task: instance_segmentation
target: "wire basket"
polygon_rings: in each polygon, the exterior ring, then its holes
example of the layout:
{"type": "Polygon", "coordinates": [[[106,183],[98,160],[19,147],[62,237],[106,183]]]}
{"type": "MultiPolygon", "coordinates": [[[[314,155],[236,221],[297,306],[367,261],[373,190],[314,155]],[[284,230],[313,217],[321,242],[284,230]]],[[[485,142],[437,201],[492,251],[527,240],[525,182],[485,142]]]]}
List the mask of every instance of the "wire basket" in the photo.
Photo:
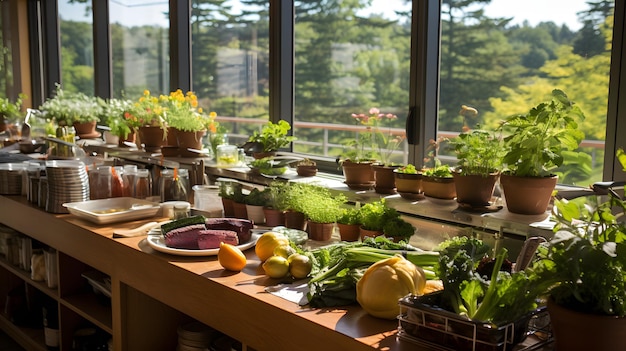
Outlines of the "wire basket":
{"type": "Polygon", "coordinates": [[[440,294],[436,293],[424,296],[409,295],[399,300],[400,308],[398,335],[400,339],[427,346],[437,350],[508,351],[532,350],[553,342],[549,328],[549,319],[545,307],[540,308],[512,322],[496,326],[488,323],[470,320],[464,317],[438,307],[440,294]]]}

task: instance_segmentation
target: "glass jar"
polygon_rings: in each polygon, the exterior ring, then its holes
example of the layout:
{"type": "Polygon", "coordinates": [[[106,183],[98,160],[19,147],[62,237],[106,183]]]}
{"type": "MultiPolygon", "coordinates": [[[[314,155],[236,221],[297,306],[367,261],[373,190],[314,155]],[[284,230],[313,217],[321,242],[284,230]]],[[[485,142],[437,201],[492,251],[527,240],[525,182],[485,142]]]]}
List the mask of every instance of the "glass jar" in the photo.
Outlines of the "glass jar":
{"type": "Polygon", "coordinates": [[[223,145],[218,145],[216,153],[216,162],[218,166],[233,166],[238,163],[239,159],[238,149],[236,145],[231,145],[225,144],[223,145]]]}
{"type": "Polygon", "coordinates": [[[172,201],[187,201],[188,195],[186,188],[186,184],[189,184],[188,172],[185,180],[184,175],[179,174],[179,170],[175,168],[176,169],[165,169],[161,171],[161,175],[159,183],[161,202],[172,201]]]}
{"type": "Polygon", "coordinates": [[[152,181],[150,171],[146,169],[138,169],[134,175],[134,182],[132,188],[132,197],[139,199],[145,199],[152,195],[152,181]]]}
{"type": "Polygon", "coordinates": [[[112,194],[111,184],[112,166],[99,166],[97,169],[97,177],[94,188],[90,189],[90,194],[92,194],[93,199],[103,199],[110,198],[112,194]]]}

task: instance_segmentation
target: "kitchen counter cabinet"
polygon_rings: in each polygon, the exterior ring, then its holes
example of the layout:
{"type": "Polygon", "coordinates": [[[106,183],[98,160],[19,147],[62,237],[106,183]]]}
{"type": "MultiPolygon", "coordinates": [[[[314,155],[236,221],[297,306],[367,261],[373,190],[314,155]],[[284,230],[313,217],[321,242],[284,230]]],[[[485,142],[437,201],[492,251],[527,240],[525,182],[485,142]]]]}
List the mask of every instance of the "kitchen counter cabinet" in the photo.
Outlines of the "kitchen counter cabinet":
{"type": "MultiPolygon", "coordinates": [[[[116,350],[164,349],[164,345],[176,346],[176,329],[179,324],[192,318],[202,322],[242,342],[245,349],[260,350],[373,350],[416,350],[416,345],[396,340],[397,321],[382,320],[369,316],[358,306],[315,310],[304,308],[274,295],[264,292],[264,287],[278,283],[264,275],[253,249],[245,251],[249,263],[241,273],[231,273],[222,269],[215,256],[203,257],[175,256],[153,251],[143,237],[112,239],[113,228],[133,228],[153,219],[98,226],[71,215],[57,215],[44,212],[18,196],[2,196],[0,206],[0,222],[58,250],[60,254],[108,274],[112,279],[111,324],[107,329],[111,330],[116,350]]],[[[60,299],[64,306],[72,306],[78,313],[90,317],[89,308],[64,296],[61,289],[60,299]]],[[[11,335],[16,333],[2,323],[2,327],[11,335]]],[[[98,321],[103,317],[90,316],[98,321]]],[[[15,339],[26,338],[20,334],[15,339]]]]}

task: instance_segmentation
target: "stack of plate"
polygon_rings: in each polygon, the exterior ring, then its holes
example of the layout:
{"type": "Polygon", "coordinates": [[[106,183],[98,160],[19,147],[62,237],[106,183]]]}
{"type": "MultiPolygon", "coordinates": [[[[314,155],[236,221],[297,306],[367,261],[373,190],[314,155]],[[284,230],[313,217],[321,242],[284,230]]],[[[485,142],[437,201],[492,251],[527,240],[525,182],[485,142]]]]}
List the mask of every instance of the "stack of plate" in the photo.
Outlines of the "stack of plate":
{"type": "Polygon", "coordinates": [[[199,322],[191,322],[178,327],[178,344],[177,351],[203,351],[207,350],[212,340],[217,332],[213,329],[199,322]]]}
{"type": "Polygon", "coordinates": [[[0,195],[22,195],[22,182],[23,174],[25,174],[28,165],[25,163],[5,163],[0,165],[0,195]]]}
{"type": "Polygon", "coordinates": [[[88,176],[84,162],[72,160],[53,160],[46,162],[46,173],[48,181],[48,191],[46,205],[46,211],[53,213],[69,213],[66,207],[63,206],[64,203],[85,201],[90,199],[88,176]]]}

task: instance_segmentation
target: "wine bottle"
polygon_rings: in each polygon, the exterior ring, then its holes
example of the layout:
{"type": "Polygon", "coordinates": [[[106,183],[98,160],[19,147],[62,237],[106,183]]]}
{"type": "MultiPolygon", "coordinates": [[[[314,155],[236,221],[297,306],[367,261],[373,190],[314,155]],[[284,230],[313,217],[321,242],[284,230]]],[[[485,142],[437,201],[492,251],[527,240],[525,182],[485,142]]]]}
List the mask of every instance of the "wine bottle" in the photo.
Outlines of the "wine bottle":
{"type": "Polygon", "coordinates": [[[48,300],[44,305],[42,310],[43,312],[43,317],[44,335],[45,343],[47,350],[60,350],[59,341],[60,340],[59,327],[58,302],[52,300],[48,300]]]}

